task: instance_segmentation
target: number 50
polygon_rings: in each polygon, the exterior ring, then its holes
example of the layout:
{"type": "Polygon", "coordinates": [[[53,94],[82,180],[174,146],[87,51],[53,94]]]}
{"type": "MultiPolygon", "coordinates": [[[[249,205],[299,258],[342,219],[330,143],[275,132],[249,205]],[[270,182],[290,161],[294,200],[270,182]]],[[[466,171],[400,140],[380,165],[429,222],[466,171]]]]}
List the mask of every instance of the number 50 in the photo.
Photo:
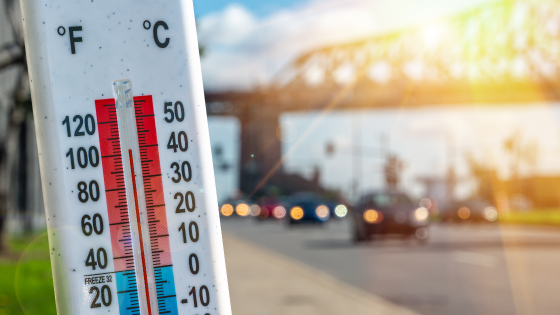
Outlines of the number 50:
{"type": "Polygon", "coordinates": [[[185,113],[183,105],[180,101],[176,101],[173,109],[169,108],[171,107],[173,103],[171,102],[165,102],[164,107],[164,112],[167,116],[167,114],[171,114],[171,116],[167,117],[165,117],[165,122],[170,123],[177,119],[178,123],[183,121],[185,116],[185,113]]]}

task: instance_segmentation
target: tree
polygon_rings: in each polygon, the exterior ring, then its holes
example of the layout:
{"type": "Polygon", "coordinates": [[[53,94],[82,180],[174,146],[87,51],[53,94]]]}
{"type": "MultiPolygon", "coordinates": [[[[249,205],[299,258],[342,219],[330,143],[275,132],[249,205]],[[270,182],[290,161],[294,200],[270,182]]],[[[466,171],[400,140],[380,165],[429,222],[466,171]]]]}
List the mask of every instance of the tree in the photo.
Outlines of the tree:
{"type": "Polygon", "coordinates": [[[523,141],[520,131],[516,130],[511,136],[504,141],[504,148],[510,157],[510,178],[513,185],[513,193],[519,193],[521,189],[519,186],[520,174],[524,165],[529,172],[533,172],[538,162],[538,146],[537,142],[531,141],[523,141]]]}
{"type": "MultiPolygon", "coordinates": [[[[0,0],[0,26],[1,30],[0,35],[0,82],[2,82],[0,92],[0,253],[5,252],[5,231],[11,183],[7,183],[11,169],[7,162],[13,160],[18,153],[17,150],[10,150],[9,145],[14,143],[17,147],[26,146],[23,132],[26,128],[26,116],[31,113],[31,102],[23,33],[23,29],[19,12],[19,2],[15,0],[0,0]]],[[[25,171],[25,164],[21,168],[15,172],[25,171]]],[[[25,196],[20,196],[19,200],[26,200],[25,196]]],[[[25,190],[18,189],[22,194],[25,190]]]]}
{"type": "Polygon", "coordinates": [[[473,193],[473,197],[480,198],[492,202],[495,200],[496,186],[498,182],[497,173],[494,167],[490,165],[479,162],[472,154],[466,154],[466,161],[469,166],[472,178],[476,181],[476,187],[473,193]]]}

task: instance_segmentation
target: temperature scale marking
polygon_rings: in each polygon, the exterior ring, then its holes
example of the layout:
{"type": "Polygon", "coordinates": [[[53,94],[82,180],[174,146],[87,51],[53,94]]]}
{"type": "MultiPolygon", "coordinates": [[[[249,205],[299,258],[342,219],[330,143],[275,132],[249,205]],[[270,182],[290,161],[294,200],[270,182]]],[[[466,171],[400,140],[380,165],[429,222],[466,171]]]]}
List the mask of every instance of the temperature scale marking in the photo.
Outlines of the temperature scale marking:
{"type": "MultiPolygon", "coordinates": [[[[95,100],[97,116],[103,169],[107,200],[112,246],[117,283],[118,297],[121,315],[133,315],[140,314],[136,276],[134,269],[134,262],[123,167],[117,116],[114,99],[95,100]]],[[[165,208],[164,195],[152,98],[151,96],[134,97],[136,120],[140,151],[140,156],[149,228],[149,232],[156,287],[159,314],[178,314],[178,310],[171,257],[167,219],[165,208]]]]}
{"type": "Polygon", "coordinates": [[[131,229],[129,218],[123,165],[116,108],[114,99],[95,100],[99,137],[108,213],[116,282],[120,313],[122,315],[140,315],[140,308],[134,262],[131,229]]]}
{"type": "Polygon", "coordinates": [[[149,232],[156,286],[159,314],[178,314],[178,308],[176,296],[171,255],[167,217],[165,207],[164,194],[155,120],[152,96],[140,96],[134,98],[135,111],[139,146],[145,196],[149,227],[149,232]]]}

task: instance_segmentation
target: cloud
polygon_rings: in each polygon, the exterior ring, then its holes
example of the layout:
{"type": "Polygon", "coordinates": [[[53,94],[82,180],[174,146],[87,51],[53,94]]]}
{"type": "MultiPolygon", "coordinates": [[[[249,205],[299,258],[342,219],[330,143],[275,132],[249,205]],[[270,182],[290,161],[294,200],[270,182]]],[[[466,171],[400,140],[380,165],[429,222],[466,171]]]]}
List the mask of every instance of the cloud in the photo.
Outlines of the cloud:
{"type": "Polygon", "coordinates": [[[207,90],[244,90],[270,84],[279,71],[300,54],[318,47],[356,40],[377,34],[424,22],[490,0],[459,0],[455,1],[439,0],[310,0],[304,4],[290,9],[282,10],[260,19],[242,6],[233,3],[220,12],[210,14],[199,19],[198,34],[200,43],[205,46],[207,52],[202,61],[204,83],[207,90]]]}

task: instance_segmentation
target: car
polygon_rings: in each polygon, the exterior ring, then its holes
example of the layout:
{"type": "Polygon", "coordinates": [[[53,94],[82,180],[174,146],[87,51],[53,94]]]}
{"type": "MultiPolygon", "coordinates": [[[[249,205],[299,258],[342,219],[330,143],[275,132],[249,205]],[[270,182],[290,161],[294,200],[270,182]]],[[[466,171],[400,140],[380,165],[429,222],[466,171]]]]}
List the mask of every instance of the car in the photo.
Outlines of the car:
{"type": "Polygon", "coordinates": [[[298,193],[292,196],[289,201],[289,224],[292,225],[306,223],[313,223],[322,224],[328,221],[330,217],[330,210],[325,201],[318,194],[306,192],[307,193],[298,193]]]}
{"type": "Polygon", "coordinates": [[[429,213],[426,208],[415,206],[408,196],[404,193],[398,192],[392,192],[380,191],[366,194],[362,196],[353,208],[354,228],[354,242],[360,242],[372,239],[376,236],[380,236],[394,234],[412,237],[422,242],[426,242],[429,234],[429,213]]]}
{"type": "Polygon", "coordinates": [[[255,217],[261,220],[270,219],[283,220],[286,216],[286,209],[283,204],[278,198],[274,197],[263,197],[260,199],[258,212],[255,217]]]}
{"type": "Polygon", "coordinates": [[[442,215],[443,221],[464,222],[496,222],[498,218],[498,212],[492,204],[482,199],[474,199],[455,203],[446,209],[442,215]]]}

